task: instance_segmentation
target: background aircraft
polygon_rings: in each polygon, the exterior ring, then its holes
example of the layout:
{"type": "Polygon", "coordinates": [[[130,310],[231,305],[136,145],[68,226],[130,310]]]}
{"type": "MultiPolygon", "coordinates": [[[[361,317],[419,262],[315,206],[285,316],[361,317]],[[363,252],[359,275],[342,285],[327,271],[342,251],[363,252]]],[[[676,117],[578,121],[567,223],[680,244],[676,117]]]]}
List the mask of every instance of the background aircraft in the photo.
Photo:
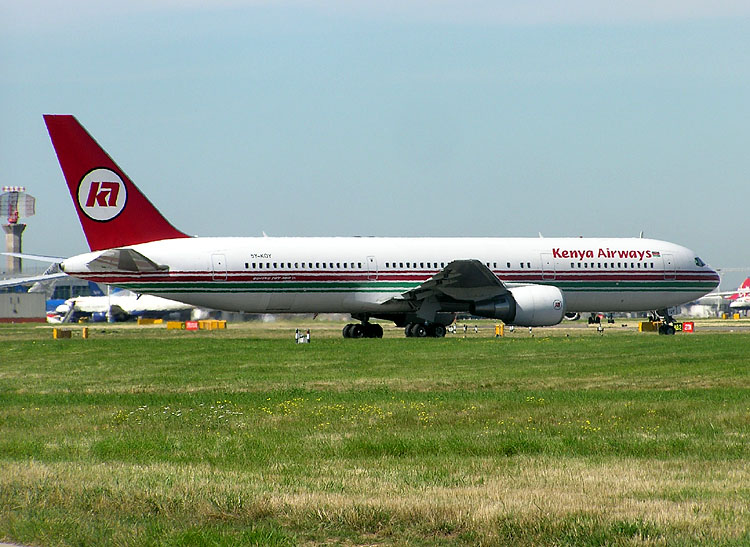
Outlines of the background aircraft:
{"type": "MultiPolygon", "coordinates": [[[[162,318],[181,313],[196,318],[206,317],[207,312],[185,303],[154,296],[137,294],[129,290],[107,287],[108,294],[104,293],[95,282],[89,281],[87,294],[63,299],[53,297],[56,283],[68,275],[60,271],[59,263],[54,263],[41,275],[14,278],[0,281],[0,288],[33,284],[27,291],[45,293],[46,299],[47,321],[53,323],[74,322],[83,317],[96,321],[125,321],[141,317],[162,318]]],[[[17,255],[27,259],[49,261],[55,258],[17,253],[0,253],[17,255]]]]}
{"type": "Polygon", "coordinates": [[[736,291],[721,292],[717,293],[711,293],[730,301],[730,309],[737,311],[745,311],[750,310],[750,277],[747,277],[736,291]]]}
{"type": "Polygon", "coordinates": [[[184,312],[189,314],[196,309],[192,306],[184,303],[149,295],[139,295],[127,290],[120,289],[108,295],[90,296],[80,296],[71,298],[58,305],[52,314],[48,313],[47,318],[49,322],[76,322],[82,317],[86,317],[95,322],[104,321],[110,322],[131,320],[140,317],[161,318],[169,316],[179,312],[184,312]]]}

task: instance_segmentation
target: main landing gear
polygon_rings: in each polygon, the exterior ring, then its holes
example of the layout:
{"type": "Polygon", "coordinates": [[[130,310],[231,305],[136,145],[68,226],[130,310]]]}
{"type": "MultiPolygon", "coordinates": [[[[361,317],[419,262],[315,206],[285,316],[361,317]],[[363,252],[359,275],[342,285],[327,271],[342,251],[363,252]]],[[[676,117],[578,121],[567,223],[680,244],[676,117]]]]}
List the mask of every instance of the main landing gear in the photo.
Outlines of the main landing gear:
{"type": "Polygon", "coordinates": [[[444,325],[436,323],[427,324],[419,323],[408,323],[405,327],[405,333],[406,337],[430,337],[441,338],[445,336],[446,332],[446,328],[444,325]]]}
{"type": "MultiPolygon", "coordinates": [[[[444,313],[440,312],[435,314],[435,319],[427,321],[413,313],[378,314],[377,318],[382,320],[393,321],[397,327],[403,327],[406,337],[426,338],[425,337],[441,338],[446,335],[447,327],[455,318],[454,313],[444,313]]],[[[353,319],[362,323],[347,324],[343,329],[342,333],[344,338],[383,338],[383,329],[381,325],[376,323],[370,323],[371,315],[363,313],[352,314],[353,319]]]]}
{"type": "Polygon", "coordinates": [[[383,330],[382,326],[376,323],[363,322],[358,324],[348,324],[344,327],[342,332],[344,338],[383,338],[383,330]]]}

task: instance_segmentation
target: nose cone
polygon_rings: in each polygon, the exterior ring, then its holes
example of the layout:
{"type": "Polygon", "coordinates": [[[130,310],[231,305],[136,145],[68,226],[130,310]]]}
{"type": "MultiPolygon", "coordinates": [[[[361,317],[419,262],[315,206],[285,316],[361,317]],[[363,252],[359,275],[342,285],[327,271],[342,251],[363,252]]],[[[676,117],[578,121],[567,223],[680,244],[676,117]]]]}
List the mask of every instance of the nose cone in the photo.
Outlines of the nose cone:
{"type": "Polygon", "coordinates": [[[708,272],[707,279],[712,282],[712,286],[711,290],[715,289],[719,286],[720,282],[720,277],[719,273],[712,268],[708,267],[708,272]]]}

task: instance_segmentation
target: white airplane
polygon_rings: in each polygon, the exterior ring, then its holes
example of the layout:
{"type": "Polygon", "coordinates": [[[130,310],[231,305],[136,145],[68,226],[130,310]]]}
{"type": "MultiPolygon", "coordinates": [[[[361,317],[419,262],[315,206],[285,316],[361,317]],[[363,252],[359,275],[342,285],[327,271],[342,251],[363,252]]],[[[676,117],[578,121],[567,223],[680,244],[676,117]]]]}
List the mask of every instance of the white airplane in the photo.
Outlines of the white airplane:
{"type": "Polygon", "coordinates": [[[720,276],[689,249],[666,241],[636,238],[396,238],[365,237],[189,237],[167,221],[72,115],[45,115],[45,121],[91,251],[62,261],[61,269],[71,276],[126,288],[138,293],[153,294],[205,308],[256,313],[348,313],[359,322],[344,327],[344,338],[382,337],[382,327],[370,319],[386,319],[405,329],[407,337],[443,336],[456,313],[465,312],[519,326],[547,326],[559,323],[565,315],[605,309],[609,311],[657,311],[692,301],[716,288],[720,276]]]}
{"type": "Polygon", "coordinates": [[[729,306],[731,310],[738,311],[745,311],[750,310],[750,277],[747,277],[736,291],[732,291],[712,293],[710,296],[718,296],[730,301],[729,306]]]}
{"type": "Polygon", "coordinates": [[[56,307],[54,314],[47,314],[48,322],[66,322],[81,316],[89,316],[95,321],[123,321],[135,317],[142,317],[163,316],[171,313],[194,310],[194,306],[180,302],[150,295],[139,295],[127,290],[123,290],[110,295],[96,296],[83,296],[73,297],[56,307]]]}

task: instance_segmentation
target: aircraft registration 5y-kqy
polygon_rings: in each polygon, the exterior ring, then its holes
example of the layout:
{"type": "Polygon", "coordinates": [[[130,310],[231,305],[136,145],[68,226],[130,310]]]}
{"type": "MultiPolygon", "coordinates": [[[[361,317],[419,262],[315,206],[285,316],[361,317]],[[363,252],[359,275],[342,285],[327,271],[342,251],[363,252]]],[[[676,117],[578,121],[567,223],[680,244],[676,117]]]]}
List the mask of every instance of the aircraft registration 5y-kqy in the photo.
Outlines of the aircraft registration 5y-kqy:
{"type": "Polygon", "coordinates": [[[388,320],[405,329],[407,337],[443,336],[457,313],[468,313],[519,326],[551,326],[582,312],[604,311],[611,312],[658,311],[697,299],[717,287],[720,276],[689,249],[666,241],[637,238],[457,238],[306,237],[189,237],[168,222],[72,115],[45,115],[45,121],[91,251],[62,261],[61,270],[72,276],[213,309],[257,313],[349,313],[357,322],[344,327],[344,337],[382,337],[383,329],[372,318],[388,320]]]}

